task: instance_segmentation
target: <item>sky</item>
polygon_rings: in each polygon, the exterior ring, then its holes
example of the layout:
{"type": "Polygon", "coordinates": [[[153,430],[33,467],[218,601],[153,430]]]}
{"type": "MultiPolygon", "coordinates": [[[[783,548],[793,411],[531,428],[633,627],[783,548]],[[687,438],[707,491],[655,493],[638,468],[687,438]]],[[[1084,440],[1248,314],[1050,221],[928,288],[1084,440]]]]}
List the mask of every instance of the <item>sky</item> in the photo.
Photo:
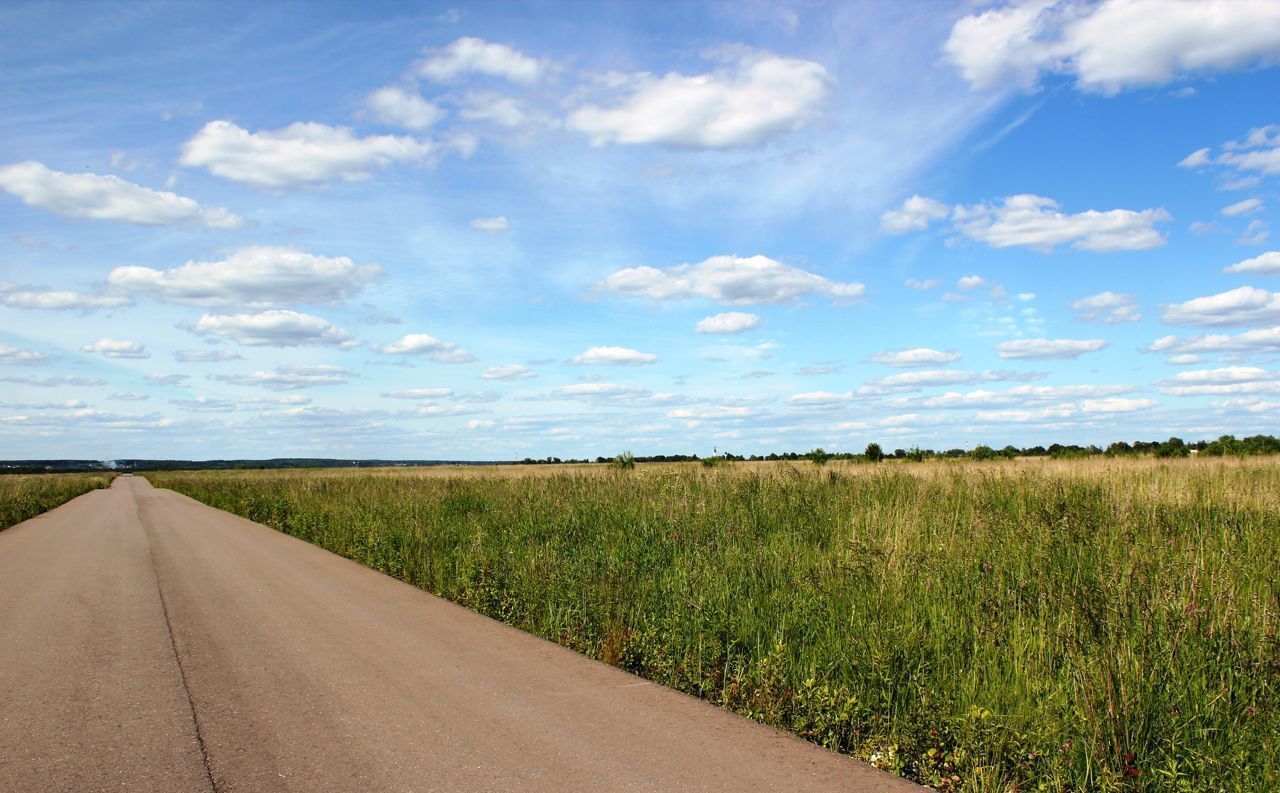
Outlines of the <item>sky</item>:
{"type": "Polygon", "coordinates": [[[938,448],[1239,436],[1280,431],[1280,236],[1271,238],[1280,194],[1280,4],[1270,0],[1073,0],[1021,2],[699,2],[695,3],[4,3],[0,14],[0,458],[213,458],[297,456],[482,460],[685,453],[938,448]]]}

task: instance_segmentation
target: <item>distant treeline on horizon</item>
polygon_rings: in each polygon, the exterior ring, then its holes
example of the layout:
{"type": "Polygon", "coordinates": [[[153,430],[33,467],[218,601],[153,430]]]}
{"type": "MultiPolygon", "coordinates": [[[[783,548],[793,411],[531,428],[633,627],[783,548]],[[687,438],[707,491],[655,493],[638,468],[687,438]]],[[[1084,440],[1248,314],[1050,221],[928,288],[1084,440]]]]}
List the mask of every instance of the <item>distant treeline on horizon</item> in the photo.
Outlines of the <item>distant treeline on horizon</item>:
{"type": "Polygon", "coordinates": [[[0,461],[0,474],[102,471],[136,472],[170,470],[225,470],[248,469],[414,467],[484,465],[515,465],[613,463],[621,456],[638,463],[667,462],[699,462],[710,465],[729,462],[808,461],[821,464],[831,460],[878,462],[889,460],[923,461],[929,459],[964,459],[977,460],[1012,459],[1016,457],[1046,457],[1056,459],[1138,456],[1173,458],[1192,456],[1244,456],[1280,454],[1280,438],[1269,435],[1255,435],[1241,438],[1226,434],[1213,441],[1186,442],[1176,436],[1163,441],[1113,442],[1106,447],[1055,444],[1020,448],[1010,445],[997,449],[983,444],[970,449],[955,448],[938,450],[916,447],[895,449],[886,453],[878,443],[871,443],[861,452],[828,452],[818,447],[810,451],[744,455],[725,452],[702,458],[698,454],[640,455],[623,454],[617,457],[575,458],[548,457],[490,461],[305,458],[238,459],[234,460],[120,459],[115,460],[37,459],[0,461]]]}

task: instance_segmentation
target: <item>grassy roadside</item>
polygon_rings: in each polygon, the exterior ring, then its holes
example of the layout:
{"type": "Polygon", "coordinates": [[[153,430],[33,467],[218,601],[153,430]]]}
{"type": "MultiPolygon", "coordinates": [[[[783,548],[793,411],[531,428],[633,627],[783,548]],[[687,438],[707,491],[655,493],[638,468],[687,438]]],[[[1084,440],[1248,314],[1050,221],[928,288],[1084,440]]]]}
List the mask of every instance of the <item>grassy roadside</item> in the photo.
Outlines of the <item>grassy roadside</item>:
{"type": "Polygon", "coordinates": [[[1280,775],[1280,463],[1266,459],[892,465],[641,466],[632,472],[593,468],[523,475],[521,469],[469,472],[208,472],[147,475],[152,482],[280,529],[535,634],[943,790],[1274,790],[1280,775]]]}
{"type": "Polygon", "coordinates": [[[0,476],[0,530],[10,527],[64,503],[91,490],[108,487],[115,475],[96,473],[92,474],[52,474],[0,476]]]}

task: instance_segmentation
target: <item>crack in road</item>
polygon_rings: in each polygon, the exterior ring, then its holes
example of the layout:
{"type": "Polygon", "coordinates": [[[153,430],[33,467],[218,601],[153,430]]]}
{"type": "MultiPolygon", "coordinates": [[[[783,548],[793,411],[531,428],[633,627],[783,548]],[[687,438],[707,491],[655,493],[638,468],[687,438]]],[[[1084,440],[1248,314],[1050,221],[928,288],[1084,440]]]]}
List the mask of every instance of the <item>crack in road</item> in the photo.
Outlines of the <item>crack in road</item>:
{"type": "Polygon", "coordinates": [[[219,789],[213,775],[198,714],[188,684],[187,674],[178,650],[168,607],[160,577],[151,537],[149,522],[144,520],[135,495],[134,500],[134,507],[146,541],[149,555],[173,656],[180,676],[182,690],[189,708],[197,746],[201,762],[211,793],[219,793],[219,789]]]}

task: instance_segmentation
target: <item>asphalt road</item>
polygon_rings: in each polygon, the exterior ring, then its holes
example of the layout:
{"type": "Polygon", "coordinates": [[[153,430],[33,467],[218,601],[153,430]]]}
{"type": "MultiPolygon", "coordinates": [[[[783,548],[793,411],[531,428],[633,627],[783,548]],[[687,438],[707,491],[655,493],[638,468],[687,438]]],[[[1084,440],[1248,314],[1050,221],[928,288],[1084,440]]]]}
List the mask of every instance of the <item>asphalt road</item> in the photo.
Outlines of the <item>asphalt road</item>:
{"type": "Polygon", "coordinates": [[[273,530],[128,477],[0,534],[0,791],[257,792],[598,791],[901,791],[921,789],[792,737],[539,640],[273,530]]]}

